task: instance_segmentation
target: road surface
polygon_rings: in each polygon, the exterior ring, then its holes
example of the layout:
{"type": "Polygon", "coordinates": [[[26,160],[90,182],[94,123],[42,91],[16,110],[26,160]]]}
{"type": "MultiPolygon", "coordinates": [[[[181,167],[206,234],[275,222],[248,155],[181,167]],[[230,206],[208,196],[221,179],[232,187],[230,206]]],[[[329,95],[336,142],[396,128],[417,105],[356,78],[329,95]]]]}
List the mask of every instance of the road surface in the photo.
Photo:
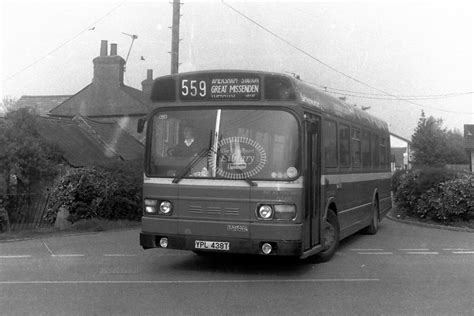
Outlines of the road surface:
{"type": "Polygon", "coordinates": [[[142,250],[139,245],[139,229],[0,243],[0,314],[13,315],[57,315],[323,315],[474,315],[474,234],[413,226],[384,219],[377,235],[371,236],[357,234],[343,241],[335,257],[328,263],[314,264],[281,258],[245,256],[199,256],[191,252],[158,249],[142,250]]]}

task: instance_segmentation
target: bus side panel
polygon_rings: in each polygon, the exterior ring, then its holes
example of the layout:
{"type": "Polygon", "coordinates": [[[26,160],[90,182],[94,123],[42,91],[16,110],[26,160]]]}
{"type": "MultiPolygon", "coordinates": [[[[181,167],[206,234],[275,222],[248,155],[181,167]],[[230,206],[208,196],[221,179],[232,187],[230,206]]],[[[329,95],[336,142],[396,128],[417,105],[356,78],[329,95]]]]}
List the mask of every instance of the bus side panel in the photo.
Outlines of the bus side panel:
{"type": "Polygon", "coordinates": [[[349,177],[347,183],[343,180],[333,183],[326,186],[327,192],[334,192],[335,199],[338,211],[338,218],[342,234],[346,236],[364,227],[369,224],[372,216],[372,208],[375,189],[378,190],[381,216],[385,215],[382,211],[386,209],[388,205],[391,205],[390,194],[390,179],[380,179],[365,181],[355,181],[349,177]],[[347,235],[344,231],[350,231],[347,235]]]}
{"type": "Polygon", "coordinates": [[[380,180],[379,187],[379,200],[380,214],[380,218],[383,218],[391,208],[392,207],[391,186],[391,181],[389,180],[380,180]]]}

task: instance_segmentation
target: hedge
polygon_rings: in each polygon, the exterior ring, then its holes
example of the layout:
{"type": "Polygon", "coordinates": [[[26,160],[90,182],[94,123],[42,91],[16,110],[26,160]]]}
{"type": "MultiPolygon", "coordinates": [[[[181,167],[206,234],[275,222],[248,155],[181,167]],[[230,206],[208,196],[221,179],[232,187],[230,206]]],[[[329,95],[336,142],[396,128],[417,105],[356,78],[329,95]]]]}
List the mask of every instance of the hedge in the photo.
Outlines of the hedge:
{"type": "Polygon", "coordinates": [[[396,173],[392,179],[392,187],[395,199],[399,207],[403,208],[409,215],[421,218],[426,218],[441,222],[466,221],[470,221],[474,220],[474,203],[472,198],[471,179],[473,176],[469,174],[457,174],[451,171],[444,169],[426,169],[396,173]]]}
{"type": "Polygon", "coordinates": [[[74,169],[70,169],[62,176],[58,178],[51,192],[46,214],[44,219],[53,224],[60,207],[65,207],[69,212],[69,216],[68,220],[73,223],[82,219],[100,218],[112,220],[126,219],[129,220],[140,220],[142,212],[141,202],[142,186],[141,172],[134,169],[128,165],[124,164],[107,168],[103,167],[87,167],[74,169]]]}

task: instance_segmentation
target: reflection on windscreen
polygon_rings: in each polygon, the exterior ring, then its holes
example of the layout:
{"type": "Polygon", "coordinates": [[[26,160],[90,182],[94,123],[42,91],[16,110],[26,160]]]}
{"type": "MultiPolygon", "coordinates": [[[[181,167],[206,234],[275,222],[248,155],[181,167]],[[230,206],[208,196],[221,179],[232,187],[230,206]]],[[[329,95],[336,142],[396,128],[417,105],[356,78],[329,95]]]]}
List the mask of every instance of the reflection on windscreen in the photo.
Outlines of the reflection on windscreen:
{"type": "Polygon", "coordinates": [[[153,119],[152,127],[151,148],[148,170],[149,175],[163,177],[174,177],[178,174],[185,178],[249,179],[291,179],[296,177],[299,172],[297,163],[298,151],[298,125],[296,119],[288,112],[273,110],[213,110],[169,110],[165,112],[157,113],[153,119]]]}

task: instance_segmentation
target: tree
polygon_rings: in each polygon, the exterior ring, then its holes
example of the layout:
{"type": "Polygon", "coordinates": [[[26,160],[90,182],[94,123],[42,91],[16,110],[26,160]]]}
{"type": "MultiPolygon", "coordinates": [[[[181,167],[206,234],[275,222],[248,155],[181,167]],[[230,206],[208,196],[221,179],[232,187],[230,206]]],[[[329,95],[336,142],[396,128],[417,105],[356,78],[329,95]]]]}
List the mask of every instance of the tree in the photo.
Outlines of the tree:
{"type": "Polygon", "coordinates": [[[414,162],[415,166],[443,167],[447,164],[462,164],[467,162],[467,155],[463,148],[462,135],[455,131],[449,131],[443,127],[443,123],[442,119],[436,119],[431,116],[427,118],[422,110],[418,124],[412,137],[412,148],[414,152],[414,162]]]}
{"type": "Polygon", "coordinates": [[[0,154],[0,173],[2,170],[7,179],[7,184],[9,184],[9,178],[14,174],[18,179],[21,186],[25,189],[37,179],[44,177],[54,176],[56,172],[56,167],[61,160],[61,153],[58,147],[48,142],[39,135],[37,128],[37,117],[30,113],[29,109],[23,108],[7,113],[2,125],[0,125],[0,147],[4,149],[0,154]]]}
{"type": "Polygon", "coordinates": [[[59,148],[49,143],[40,136],[37,129],[37,117],[30,113],[29,109],[24,108],[8,112],[4,118],[0,121],[0,174],[4,179],[7,197],[12,194],[17,193],[30,193],[34,185],[46,179],[53,179],[57,172],[57,166],[62,161],[62,156],[59,148]],[[17,185],[13,186],[12,179],[17,179],[17,185]],[[15,186],[15,192],[12,191],[15,186]]]}
{"type": "Polygon", "coordinates": [[[462,134],[459,130],[450,130],[447,134],[447,164],[469,164],[469,157],[465,148],[464,147],[464,138],[462,134]]]}

